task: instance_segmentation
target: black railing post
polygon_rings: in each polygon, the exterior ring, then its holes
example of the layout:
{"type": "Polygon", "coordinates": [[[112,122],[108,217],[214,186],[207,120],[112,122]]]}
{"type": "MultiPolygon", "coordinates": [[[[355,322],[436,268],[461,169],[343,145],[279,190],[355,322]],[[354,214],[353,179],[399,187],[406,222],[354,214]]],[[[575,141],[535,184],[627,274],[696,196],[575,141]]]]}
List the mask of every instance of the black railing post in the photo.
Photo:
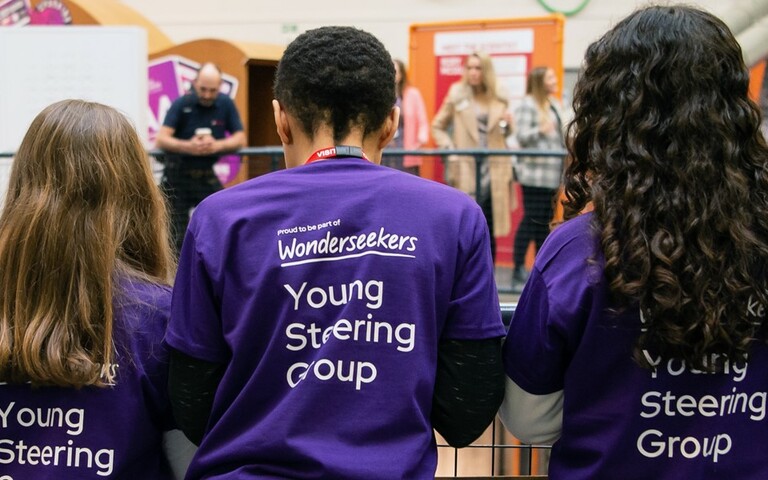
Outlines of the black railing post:
{"type": "Polygon", "coordinates": [[[482,162],[485,156],[477,153],[474,157],[475,161],[475,173],[476,177],[475,188],[475,199],[478,203],[481,198],[482,174],[481,176],[482,168],[482,162]]]}

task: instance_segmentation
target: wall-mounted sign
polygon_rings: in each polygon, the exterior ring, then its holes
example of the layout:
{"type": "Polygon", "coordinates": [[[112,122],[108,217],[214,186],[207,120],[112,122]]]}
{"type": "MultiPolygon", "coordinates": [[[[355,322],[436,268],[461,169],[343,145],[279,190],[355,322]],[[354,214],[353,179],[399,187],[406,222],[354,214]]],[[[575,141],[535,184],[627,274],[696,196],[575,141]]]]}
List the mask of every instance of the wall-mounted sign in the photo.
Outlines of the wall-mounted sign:
{"type": "Polygon", "coordinates": [[[68,25],[72,23],[72,18],[69,9],[59,0],[44,0],[38,4],[35,8],[32,8],[29,0],[0,0],[0,26],[48,25],[68,25]]]}

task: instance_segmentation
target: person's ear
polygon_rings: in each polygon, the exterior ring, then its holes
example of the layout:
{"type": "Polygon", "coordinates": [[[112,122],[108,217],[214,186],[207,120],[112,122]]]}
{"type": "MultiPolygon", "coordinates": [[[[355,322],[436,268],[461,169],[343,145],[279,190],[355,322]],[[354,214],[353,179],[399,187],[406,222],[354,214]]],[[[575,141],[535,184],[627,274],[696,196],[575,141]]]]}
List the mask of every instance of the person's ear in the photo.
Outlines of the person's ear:
{"type": "Polygon", "coordinates": [[[285,111],[277,100],[273,98],[272,102],[274,118],[278,135],[280,138],[282,144],[286,145],[291,144],[292,140],[291,128],[285,111]]]}
{"type": "Polygon", "coordinates": [[[384,126],[381,130],[381,134],[379,140],[379,148],[382,149],[390,143],[396,134],[400,116],[400,107],[394,106],[387,117],[384,126]]]}

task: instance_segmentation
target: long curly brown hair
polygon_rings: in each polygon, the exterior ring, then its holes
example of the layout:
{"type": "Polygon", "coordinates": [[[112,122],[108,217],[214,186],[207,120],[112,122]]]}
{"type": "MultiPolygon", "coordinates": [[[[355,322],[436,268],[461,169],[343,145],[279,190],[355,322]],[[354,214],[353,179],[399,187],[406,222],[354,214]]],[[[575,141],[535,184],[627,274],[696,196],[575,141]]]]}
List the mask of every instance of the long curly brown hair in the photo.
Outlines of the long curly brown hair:
{"type": "Polygon", "coordinates": [[[575,117],[569,128],[570,163],[565,176],[565,217],[570,218],[592,205],[605,259],[605,275],[612,295],[618,307],[639,306],[645,325],[636,345],[635,358],[645,366],[644,348],[664,357],[681,359],[698,368],[712,369],[712,364],[705,357],[717,353],[722,358],[743,359],[765,318],[762,309],[748,306],[768,306],[766,265],[768,258],[768,148],[759,130],[760,111],[748,97],[749,72],[744,63],[739,45],[723,21],[697,8],[678,6],[654,6],[635,11],[588,48],[583,71],[574,91],[575,117]]]}

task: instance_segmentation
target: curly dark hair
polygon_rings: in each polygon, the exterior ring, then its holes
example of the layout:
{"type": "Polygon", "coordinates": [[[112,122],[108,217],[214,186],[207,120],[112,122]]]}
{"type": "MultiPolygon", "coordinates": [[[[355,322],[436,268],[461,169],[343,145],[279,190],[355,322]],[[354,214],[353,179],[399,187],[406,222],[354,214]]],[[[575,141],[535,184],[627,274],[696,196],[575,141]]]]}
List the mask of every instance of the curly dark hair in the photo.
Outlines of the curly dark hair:
{"type": "Polygon", "coordinates": [[[379,129],[395,104],[395,72],[391,57],[381,42],[371,34],[353,27],[329,26],[307,31],[299,36],[288,45],[278,66],[274,84],[274,95],[284,109],[299,120],[305,132],[311,137],[318,127],[325,123],[333,126],[335,142],[339,142],[347,136],[352,126],[360,125],[366,135],[379,129]]]}
{"type": "Polygon", "coordinates": [[[570,164],[565,177],[565,217],[570,218],[592,205],[605,259],[605,274],[612,295],[619,309],[638,305],[645,325],[635,347],[635,358],[647,367],[643,349],[671,358],[682,359],[697,368],[712,370],[711,356],[743,360],[754,337],[765,337],[763,308],[747,308],[756,305],[767,306],[768,214],[768,148],[759,130],[760,113],[748,96],[749,73],[744,63],[740,47],[725,23],[712,15],[688,6],[654,6],[635,11],[587,49],[584,68],[574,91],[575,118],[569,127],[570,164]]]}

